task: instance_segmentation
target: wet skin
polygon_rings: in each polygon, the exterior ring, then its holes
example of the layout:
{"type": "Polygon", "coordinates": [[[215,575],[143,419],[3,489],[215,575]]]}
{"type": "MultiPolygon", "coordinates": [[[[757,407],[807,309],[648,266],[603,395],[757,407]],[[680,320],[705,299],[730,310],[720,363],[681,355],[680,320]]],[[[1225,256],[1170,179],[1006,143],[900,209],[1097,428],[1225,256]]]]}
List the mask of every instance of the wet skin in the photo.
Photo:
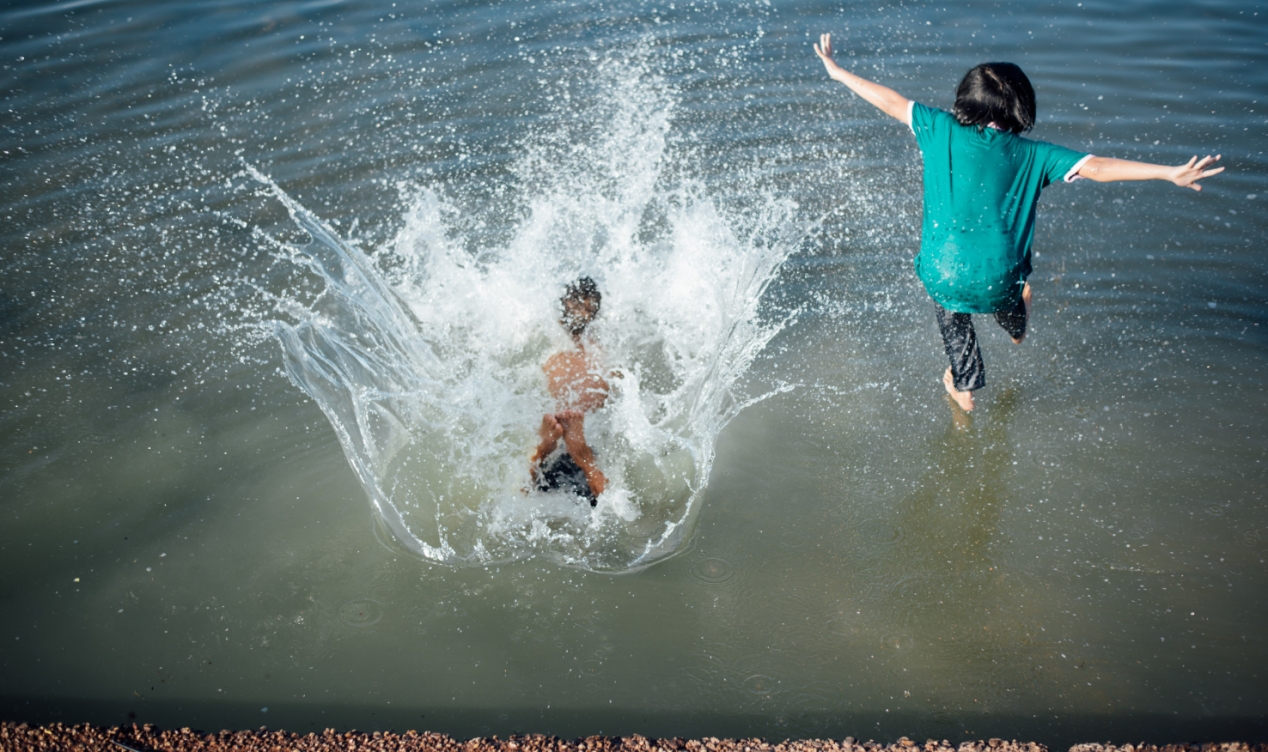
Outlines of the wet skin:
{"type": "Polygon", "coordinates": [[[541,461],[555,450],[559,441],[563,440],[568,453],[584,474],[592,492],[597,496],[606,488],[606,478],[598,468],[594,453],[586,441],[584,433],[584,413],[599,409],[605,404],[609,389],[596,358],[588,350],[584,330],[598,312],[598,302],[592,299],[566,300],[561,323],[572,332],[575,350],[556,353],[547,360],[543,367],[547,380],[548,390],[555,402],[557,412],[544,414],[539,431],[539,444],[530,458],[531,477],[536,481],[541,461]]]}

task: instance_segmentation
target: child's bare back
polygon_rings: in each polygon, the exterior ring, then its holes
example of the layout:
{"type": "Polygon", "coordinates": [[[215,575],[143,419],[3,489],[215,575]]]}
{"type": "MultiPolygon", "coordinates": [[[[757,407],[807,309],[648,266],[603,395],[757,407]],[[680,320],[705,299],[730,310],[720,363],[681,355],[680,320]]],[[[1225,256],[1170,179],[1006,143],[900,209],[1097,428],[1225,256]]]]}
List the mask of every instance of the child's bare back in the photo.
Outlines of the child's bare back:
{"type": "Polygon", "coordinates": [[[590,354],[582,350],[557,352],[547,360],[543,368],[547,378],[548,390],[560,411],[570,410],[588,412],[602,408],[605,404],[609,388],[607,381],[600,374],[599,365],[590,354]]]}

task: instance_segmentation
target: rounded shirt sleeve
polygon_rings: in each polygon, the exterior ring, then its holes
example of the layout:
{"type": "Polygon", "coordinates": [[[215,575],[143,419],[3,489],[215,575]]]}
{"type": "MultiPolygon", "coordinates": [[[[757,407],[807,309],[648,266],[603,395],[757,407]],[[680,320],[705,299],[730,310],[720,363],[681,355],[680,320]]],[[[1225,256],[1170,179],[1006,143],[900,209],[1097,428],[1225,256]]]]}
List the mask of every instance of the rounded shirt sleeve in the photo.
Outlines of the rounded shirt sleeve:
{"type": "Polygon", "coordinates": [[[918,148],[923,152],[931,141],[936,131],[943,128],[948,128],[953,124],[957,124],[953,116],[946,112],[938,109],[932,108],[912,100],[909,104],[909,126],[916,138],[918,148]]]}
{"type": "Polygon", "coordinates": [[[1078,170],[1094,155],[1073,150],[1059,145],[1034,140],[1035,156],[1036,164],[1040,166],[1044,177],[1043,186],[1058,182],[1071,182],[1079,178],[1078,170]]]}

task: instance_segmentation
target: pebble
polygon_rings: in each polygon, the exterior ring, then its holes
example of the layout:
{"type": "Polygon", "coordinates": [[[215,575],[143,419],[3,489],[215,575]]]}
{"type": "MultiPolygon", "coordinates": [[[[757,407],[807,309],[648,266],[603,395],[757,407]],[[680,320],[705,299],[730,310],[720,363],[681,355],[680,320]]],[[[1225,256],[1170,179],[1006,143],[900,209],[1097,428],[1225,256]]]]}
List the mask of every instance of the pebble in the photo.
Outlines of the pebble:
{"type": "MultiPolygon", "coordinates": [[[[42,726],[6,722],[0,723],[0,750],[7,752],[49,752],[64,750],[91,750],[95,752],[115,752],[130,748],[143,752],[166,750],[173,752],[271,752],[275,750],[291,752],[522,752],[912,752],[918,746],[929,752],[1049,752],[1043,744],[996,739],[968,741],[955,745],[946,740],[929,740],[921,744],[904,737],[893,743],[862,742],[848,736],[842,741],[811,739],[772,743],[759,739],[663,739],[642,736],[614,737],[595,736],[571,740],[545,735],[517,735],[501,741],[496,737],[458,740],[443,734],[412,731],[339,732],[332,728],[303,735],[261,727],[254,731],[207,733],[184,727],[177,730],[162,730],[150,724],[108,728],[88,725],[51,724],[42,726]]],[[[1268,752],[1268,744],[1228,743],[1137,745],[1077,744],[1068,752],[1268,752]]]]}

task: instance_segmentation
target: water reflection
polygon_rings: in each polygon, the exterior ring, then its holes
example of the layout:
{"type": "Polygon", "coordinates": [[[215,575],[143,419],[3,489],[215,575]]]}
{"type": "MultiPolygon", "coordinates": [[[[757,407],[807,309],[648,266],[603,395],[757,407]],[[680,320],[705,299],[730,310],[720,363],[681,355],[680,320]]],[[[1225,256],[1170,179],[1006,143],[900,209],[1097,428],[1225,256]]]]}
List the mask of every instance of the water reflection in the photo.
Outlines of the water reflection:
{"type": "Polygon", "coordinates": [[[930,444],[926,472],[914,483],[916,490],[897,503],[897,518],[909,544],[899,549],[894,556],[905,561],[908,571],[920,572],[953,589],[947,595],[963,596],[966,582],[979,589],[983,579],[998,579],[992,555],[992,542],[997,536],[1001,511],[1012,499],[1007,476],[1011,471],[1014,457],[1010,442],[1010,426],[1017,410],[1020,394],[1016,387],[1004,387],[986,415],[972,416],[952,410],[944,433],[930,444]],[[912,558],[907,552],[919,552],[920,558],[912,558]]]}
{"type": "Polygon", "coordinates": [[[970,417],[948,405],[945,430],[929,441],[925,471],[914,484],[915,489],[896,503],[895,517],[904,534],[904,544],[891,552],[892,562],[885,570],[896,576],[889,593],[894,630],[881,635],[880,646],[888,659],[889,671],[899,672],[917,665],[945,666],[951,670],[940,679],[953,685],[940,689],[944,697],[970,691],[963,707],[996,710],[1007,694],[990,690],[1018,680],[1015,662],[1017,633],[1010,614],[1015,596],[1011,574],[1001,567],[997,547],[1009,543],[999,530],[1002,511],[1017,501],[1012,490],[1013,449],[1011,431],[1021,398],[1018,388],[1004,388],[988,409],[970,417]],[[920,655],[918,664],[910,662],[913,655],[920,655]]]}

